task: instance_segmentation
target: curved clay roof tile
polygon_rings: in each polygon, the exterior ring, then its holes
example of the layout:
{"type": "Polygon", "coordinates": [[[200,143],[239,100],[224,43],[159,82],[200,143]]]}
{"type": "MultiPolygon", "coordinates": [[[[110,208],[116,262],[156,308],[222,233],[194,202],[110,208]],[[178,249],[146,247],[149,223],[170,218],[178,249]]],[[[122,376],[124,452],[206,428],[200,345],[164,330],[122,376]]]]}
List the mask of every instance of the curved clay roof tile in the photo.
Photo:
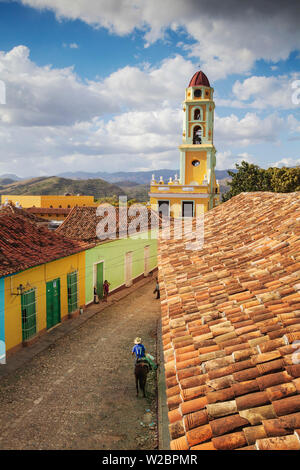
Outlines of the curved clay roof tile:
{"type": "Polygon", "coordinates": [[[209,81],[207,77],[202,71],[199,71],[195,73],[191,79],[189,85],[189,87],[193,86],[197,86],[201,85],[205,86],[210,87],[210,85],[209,81]]]}

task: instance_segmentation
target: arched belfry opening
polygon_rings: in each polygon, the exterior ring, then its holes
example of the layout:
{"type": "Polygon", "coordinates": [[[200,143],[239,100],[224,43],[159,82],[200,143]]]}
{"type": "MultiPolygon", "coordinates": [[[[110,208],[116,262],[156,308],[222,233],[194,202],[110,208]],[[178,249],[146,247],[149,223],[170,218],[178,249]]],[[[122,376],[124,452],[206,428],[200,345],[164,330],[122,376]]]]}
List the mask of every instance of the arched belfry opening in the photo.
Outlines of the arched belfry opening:
{"type": "Polygon", "coordinates": [[[202,130],[201,126],[195,126],[193,130],[193,144],[201,144],[202,142],[202,130]]]}
{"type": "Polygon", "coordinates": [[[194,120],[201,120],[201,110],[198,108],[197,107],[194,111],[194,120]]]}

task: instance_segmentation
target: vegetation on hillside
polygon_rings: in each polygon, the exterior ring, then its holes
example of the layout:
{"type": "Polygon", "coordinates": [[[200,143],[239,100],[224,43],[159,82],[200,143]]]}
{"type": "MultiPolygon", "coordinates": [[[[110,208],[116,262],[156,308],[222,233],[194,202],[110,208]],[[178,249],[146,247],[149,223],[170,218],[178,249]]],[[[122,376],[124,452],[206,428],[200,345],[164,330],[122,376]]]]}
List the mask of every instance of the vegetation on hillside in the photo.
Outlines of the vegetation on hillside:
{"type": "Polygon", "coordinates": [[[0,184],[0,190],[2,194],[27,195],[64,195],[65,193],[89,195],[92,195],[96,198],[116,196],[123,195],[125,191],[118,186],[107,182],[101,179],[75,180],[64,178],[55,177],[55,176],[53,177],[47,177],[33,178],[28,180],[24,180],[6,185],[0,184]]]}
{"type": "Polygon", "coordinates": [[[230,187],[229,191],[222,195],[222,201],[224,202],[237,195],[243,192],[268,191],[271,192],[280,192],[284,193],[289,192],[300,191],[300,167],[290,168],[285,167],[281,168],[271,167],[267,169],[263,169],[256,165],[243,161],[241,163],[235,165],[238,172],[227,171],[232,180],[227,183],[230,187]]]}
{"type": "Polygon", "coordinates": [[[4,177],[0,178],[0,187],[11,184],[15,182],[16,181],[12,179],[7,177],[4,177]]]}
{"type": "MultiPolygon", "coordinates": [[[[0,177],[0,194],[29,195],[49,195],[53,194],[62,195],[66,193],[89,195],[93,195],[98,202],[106,202],[116,205],[119,195],[126,195],[128,200],[129,205],[135,202],[146,203],[149,199],[150,181],[153,172],[141,171],[139,172],[122,172],[112,173],[98,172],[94,173],[82,172],[69,173],[74,177],[65,176],[39,177],[24,179],[19,178],[15,175],[5,174],[0,177]],[[103,173],[103,177],[99,176],[103,173]]],[[[216,177],[219,181],[221,195],[230,189],[227,184],[228,176],[227,170],[216,170],[216,177]]],[[[179,170],[157,170],[155,173],[163,176],[165,181],[168,181],[170,175],[179,174],[179,170]]]]}
{"type": "Polygon", "coordinates": [[[128,196],[128,198],[133,199],[135,199],[142,202],[145,202],[149,200],[149,198],[148,194],[150,190],[150,185],[149,183],[147,184],[140,184],[133,186],[123,186],[122,188],[128,196]]]}

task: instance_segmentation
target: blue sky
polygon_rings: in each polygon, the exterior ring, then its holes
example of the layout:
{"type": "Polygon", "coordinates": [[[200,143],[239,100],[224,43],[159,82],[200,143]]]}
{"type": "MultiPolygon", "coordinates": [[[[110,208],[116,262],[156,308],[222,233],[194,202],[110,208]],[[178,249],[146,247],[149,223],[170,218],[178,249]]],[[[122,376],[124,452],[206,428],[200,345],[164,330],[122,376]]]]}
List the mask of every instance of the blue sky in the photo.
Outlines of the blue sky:
{"type": "Polygon", "coordinates": [[[211,0],[140,0],[34,0],[0,1],[0,79],[6,90],[5,102],[0,100],[0,173],[14,173],[22,177],[59,174],[65,171],[117,171],[154,170],[162,168],[178,168],[182,126],[182,104],[185,88],[194,72],[201,68],[207,75],[213,88],[216,106],[214,144],[217,150],[217,169],[233,168],[235,163],[245,159],[262,167],[300,164],[300,40],[299,25],[300,9],[298,2],[287,1],[283,10],[280,1],[269,2],[229,0],[226,4],[211,0]]]}

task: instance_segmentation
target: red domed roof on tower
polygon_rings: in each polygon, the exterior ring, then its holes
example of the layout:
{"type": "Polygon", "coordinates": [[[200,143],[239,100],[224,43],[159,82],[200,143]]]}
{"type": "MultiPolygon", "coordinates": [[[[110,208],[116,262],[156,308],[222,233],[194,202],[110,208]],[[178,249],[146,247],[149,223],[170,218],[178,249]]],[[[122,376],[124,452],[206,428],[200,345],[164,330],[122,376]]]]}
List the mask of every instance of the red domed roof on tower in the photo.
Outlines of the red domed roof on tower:
{"type": "Polygon", "coordinates": [[[189,85],[189,87],[193,86],[197,86],[201,85],[205,86],[210,87],[210,85],[209,81],[207,77],[202,71],[199,71],[195,73],[191,79],[189,85]]]}

